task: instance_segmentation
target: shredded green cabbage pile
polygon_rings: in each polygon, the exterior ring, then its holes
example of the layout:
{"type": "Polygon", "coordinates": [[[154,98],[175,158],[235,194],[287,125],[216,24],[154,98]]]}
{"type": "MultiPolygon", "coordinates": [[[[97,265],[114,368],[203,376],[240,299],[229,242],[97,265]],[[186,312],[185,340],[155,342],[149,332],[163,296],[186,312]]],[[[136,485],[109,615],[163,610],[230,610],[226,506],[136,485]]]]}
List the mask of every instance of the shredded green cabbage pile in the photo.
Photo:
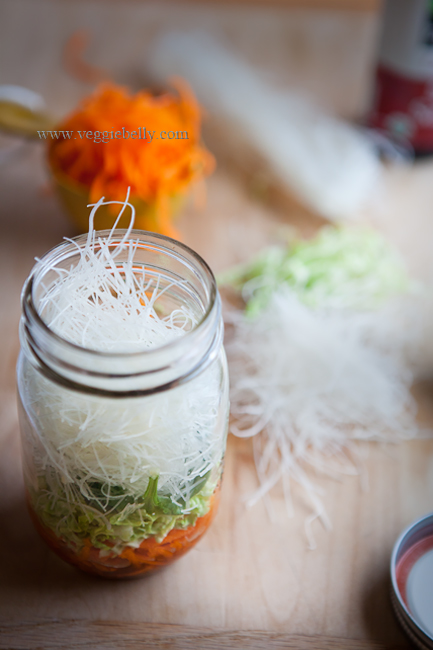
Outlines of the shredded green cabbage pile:
{"type": "Polygon", "coordinates": [[[175,504],[170,497],[158,493],[158,477],[150,478],[146,491],[139,499],[125,494],[123,488],[94,483],[88,486],[93,497],[85,497],[76,486],[66,486],[60,482],[53,486],[52,476],[49,477],[49,486],[45,478],[40,477],[38,490],[30,492],[31,504],[36,514],[43,525],[51,530],[73,550],[78,551],[82,548],[86,539],[90,539],[92,546],[102,550],[119,553],[127,546],[138,547],[145,538],[154,537],[157,542],[161,542],[172,529],[184,529],[195,524],[198,517],[204,516],[209,510],[211,496],[216,485],[206,475],[197,485],[187,503],[175,504]],[[100,497],[107,494],[111,494],[108,500],[100,497]]]}
{"type": "Polygon", "coordinates": [[[241,291],[246,304],[246,314],[253,317],[265,309],[274,291],[282,285],[289,286],[303,303],[313,308],[347,308],[368,309],[376,307],[385,299],[407,290],[409,286],[409,279],[403,263],[398,254],[376,231],[365,228],[347,228],[330,226],[322,229],[314,239],[307,241],[297,241],[284,247],[271,247],[264,250],[250,262],[232,269],[220,275],[218,279],[220,285],[230,285],[241,291]]]}

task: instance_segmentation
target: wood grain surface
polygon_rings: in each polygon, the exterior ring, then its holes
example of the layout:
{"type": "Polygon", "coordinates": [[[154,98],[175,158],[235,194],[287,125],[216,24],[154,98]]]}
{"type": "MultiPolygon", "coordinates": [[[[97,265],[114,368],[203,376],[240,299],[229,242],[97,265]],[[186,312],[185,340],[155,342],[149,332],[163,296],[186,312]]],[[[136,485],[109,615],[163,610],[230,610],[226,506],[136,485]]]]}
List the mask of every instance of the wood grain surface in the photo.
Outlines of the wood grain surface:
{"type": "MultiPolygon", "coordinates": [[[[0,648],[72,648],[91,643],[89,647],[120,648],[145,641],[151,647],[270,647],[329,648],[408,647],[391,612],[389,601],[389,558],[393,543],[404,525],[433,508],[433,440],[425,440],[383,448],[371,445],[364,465],[370,484],[365,491],[358,476],[347,477],[340,481],[318,478],[334,529],[327,533],[318,523],[314,528],[318,550],[309,552],[303,527],[310,506],[295,492],[296,516],[289,521],[285,511],[283,497],[277,490],[273,496],[275,521],[271,523],[262,502],[247,510],[244,500],[256,486],[250,442],[230,438],[220,508],[214,525],[197,547],[170,568],[143,580],[112,583],[82,575],[55,557],[38,538],[26,512],[20,466],[18,431],[16,416],[14,367],[18,348],[19,291],[34,259],[73,231],[52,196],[45,191],[42,151],[33,145],[24,157],[4,169],[0,180],[2,237],[0,243],[2,305],[0,327],[1,374],[0,485],[0,648]],[[171,625],[186,627],[184,637],[176,634],[171,625]],[[167,640],[174,632],[176,641],[167,640]]],[[[192,211],[181,221],[186,241],[200,251],[215,268],[221,268],[262,245],[282,220],[263,206],[250,201],[234,179],[220,171],[209,184],[208,208],[203,215],[192,211]]],[[[426,382],[417,388],[422,422],[433,424],[433,386],[426,382]]],[[[299,215],[298,223],[307,223],[299,215]]]]}
{"type": "Polygon", "coordinates": [[[105,623],[96,622],[85,624],[74,621],[48,621],[23,622],[19,625],[6,625],[1,628],[0,648],[10,650],[38,650],[42,647],[48,650],[75,650],[91,648],[95,650],[133,650],[144,648],[151,650],[189,650],[194,647],[203,650],[228,650],[234,648],[245,650],[379,650],[393,650],[388,646],[372,642],[324,636],[288,635],[290,634],[256,631],[220,630],[173,625],[125,623],[112,621],[105,623]]]}
{"type": "MultiPolygon", "coordinates": [[[[54,556],[37,536],[26,511],[21,473],[15,391],[15,364],[18,352],[19,293],[35,258],[74,232],[49,189],[41,143],[29,143],[20,156],[0,167],[0,280],[2,307],[0,311],[0,623],[0,649],[49,650],[148,648],[202,649],[237,648],[290,648],[302,650],[409,648],[393,616],[389,601],[389,558],[394,541],[404,526],[433,508],[433,441],[429,439],[387,447],[366,446],[363,477],[349,476],[340,481],[317,477],[334,530],[326,532],[318,522],[313,527],[317,550],[308,551],[303,524],[311,509],[295,491],[296,514],[288,520],[281,492],[273,493],[274,519],[272,523],[262,502],[248,510],[244,500],[257,485],[250,442],[229,438],[221,505],[215,523],[197,547],[170,568],[143,580],[110,582],[83,575],[54,556]]],[[[104,55],[93,50],[97,65],[112,66],[118,77],[131,66],[133,47],[128,43],[122,60],[122,41],[114,39],[111,52],[102,31],[117,20],[124,34],[130,26],[136,49],[138,45],[137,21],[142,21],[144,33],[149,10],[132,11],[136,3],[124,3],[122,17],[113,4],[0,1],[4,19],[0,24],[0,56],[4,70],[3,81],[21,83],[44,93],[59,113],[90,89],[63,75],[58,53],[65,38],[82,21],[97,27],[95,7],[100,5],[98,42],[104,55]],[[40,19],[38,37],[32,32],[38,14],[40,19]]],[[[209,183],[207,209],[202,213],[189,208],[180,223],[185,241],[205,257],[216,272],[243,259],[273,239],[282,225],[295,225],[308,235],[322,223],[294,202],[259,202],[247,180],[222,164],[209,183]]],[[[433,285],[433,164],[426,162],[411,168],[391,170],[386,174],[382,199],[361,218],[374,222],[398,245],[416,275],[433,285]]],[[[427,381],[416,387],[422,424],[433,426],[433,384],[427,381]]],[[[349,24],[367,51],[374,31],[372,23],[356,23],[338,14],[330,32],[349,24]]],[[[361,98],[371,52],[359,50],[364,69],[357,75],[359,60],[353,68],[361,98]]],[[[345,103],[343,94],[328,92],[327,101],[335,101],[336,110],[358,109],[362,103],[345,103]]],[[[425,351],[425,375],[433,374],[433,346],[427,335],[425,351]]],[[[314,77],[315,52],[304,69],[311,77],[310,86],[320,90],[320,80],[314,77]]],[[[294,20],[311,34],[307,18],[297,13],[294,20]]],[[[334,50],[319,71],[337,59],[334,50]]],[[[264,52],[266,66],[272,63],[264,52]]]]}

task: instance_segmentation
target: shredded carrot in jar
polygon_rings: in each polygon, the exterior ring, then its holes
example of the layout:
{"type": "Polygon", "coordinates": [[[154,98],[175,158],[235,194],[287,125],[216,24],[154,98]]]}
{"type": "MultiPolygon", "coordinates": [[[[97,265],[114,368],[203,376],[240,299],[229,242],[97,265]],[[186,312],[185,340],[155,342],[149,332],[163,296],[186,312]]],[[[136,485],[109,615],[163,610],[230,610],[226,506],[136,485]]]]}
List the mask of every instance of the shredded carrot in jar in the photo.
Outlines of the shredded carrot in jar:
{"type": "Polygon", "coordinates": [[[170,92],[157,96],[145,90],[132,95],[124,88],[111,84],[103,84],[91,95],[85,99],[77,109],[57,126],[58,139],[49,140],[48,157],[50,166],[55,178],[68,181],[88,193],[89,202],[96,202],[103,196],[108,200],[122,200],[129,186],[133,203],[154,208],[154,218],[151,229],[169,235],[173,234],[172,218],[175,204],[213,170],[214,159],[202,145],[200,139],[201,117],[199,106],[192,92],[182,79],[172,81],[178,93],[170,92]]]}

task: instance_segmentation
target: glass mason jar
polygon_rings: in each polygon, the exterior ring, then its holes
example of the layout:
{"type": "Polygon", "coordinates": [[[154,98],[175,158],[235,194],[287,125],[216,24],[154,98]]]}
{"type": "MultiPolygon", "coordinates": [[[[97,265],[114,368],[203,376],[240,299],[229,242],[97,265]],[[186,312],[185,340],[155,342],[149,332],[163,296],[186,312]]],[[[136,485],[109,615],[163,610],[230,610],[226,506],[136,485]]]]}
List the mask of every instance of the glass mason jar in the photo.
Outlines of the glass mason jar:
{"type": "MultiPolygon", "coordinates": [[[[21,348],[17,371],[24,474],[29,509],[35,525],[43,539],[61,558],[89,573],[118,578],[138,576],[168,564],[182,555],[200,539],[213,519],[218,505],[229,412],[227,364],[223,347],[223,328],[220,301],[213,275],[206,263],[188,247],[161,235],[132,230],[134,269],[158,278],[159,290],[155,308],[165,316],[185,305],[195,314],[195,324],[180,337],[146,351],[108,352],[81,347],[56,334],[43,320],[43,301],[58,276],[77,265],[88,236],[80,236],[51,250],[36,264],[24,286],[22,295],[21,348]]],[[[131,240],[115,258],[118,268],[129,258],[131,240]]],[[[111,235],[110,247],[116,248],[125,231],[111,235]]],[[[100,231],[96,239],[110,235],[109,231],[100,231]]]]}

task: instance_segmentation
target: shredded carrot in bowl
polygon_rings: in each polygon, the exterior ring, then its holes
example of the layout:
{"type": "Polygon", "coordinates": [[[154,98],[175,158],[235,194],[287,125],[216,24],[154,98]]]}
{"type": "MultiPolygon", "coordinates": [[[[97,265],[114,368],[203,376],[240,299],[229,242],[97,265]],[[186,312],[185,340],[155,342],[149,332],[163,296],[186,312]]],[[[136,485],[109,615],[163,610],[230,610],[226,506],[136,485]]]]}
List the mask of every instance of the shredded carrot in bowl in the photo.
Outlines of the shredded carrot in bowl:
{"type": "Polygon", "coordinates": [[[58,138],[49,141],[48,156],[50,167],[57,183],[69,192],[84,196],[87,202],[97,202],[102,196],[110,200],[123,200],[129,186],[139,221],[136,226],[158,231],[168,235],[173,235],[172,219],[174,208],[190,190],[212,171],[214,163],[213,157],[202,145],[200,139],[201,114],[199,105],[185,82],[178,79],[172,83],[178,91],[156,96],[146,90],[131,96],[126,89],[112,84],[101,85],[93,94],[86,98],[76,110],[57,126],[58,138]],[[73,133],[62,136],[59,131],[73,133]]]}

